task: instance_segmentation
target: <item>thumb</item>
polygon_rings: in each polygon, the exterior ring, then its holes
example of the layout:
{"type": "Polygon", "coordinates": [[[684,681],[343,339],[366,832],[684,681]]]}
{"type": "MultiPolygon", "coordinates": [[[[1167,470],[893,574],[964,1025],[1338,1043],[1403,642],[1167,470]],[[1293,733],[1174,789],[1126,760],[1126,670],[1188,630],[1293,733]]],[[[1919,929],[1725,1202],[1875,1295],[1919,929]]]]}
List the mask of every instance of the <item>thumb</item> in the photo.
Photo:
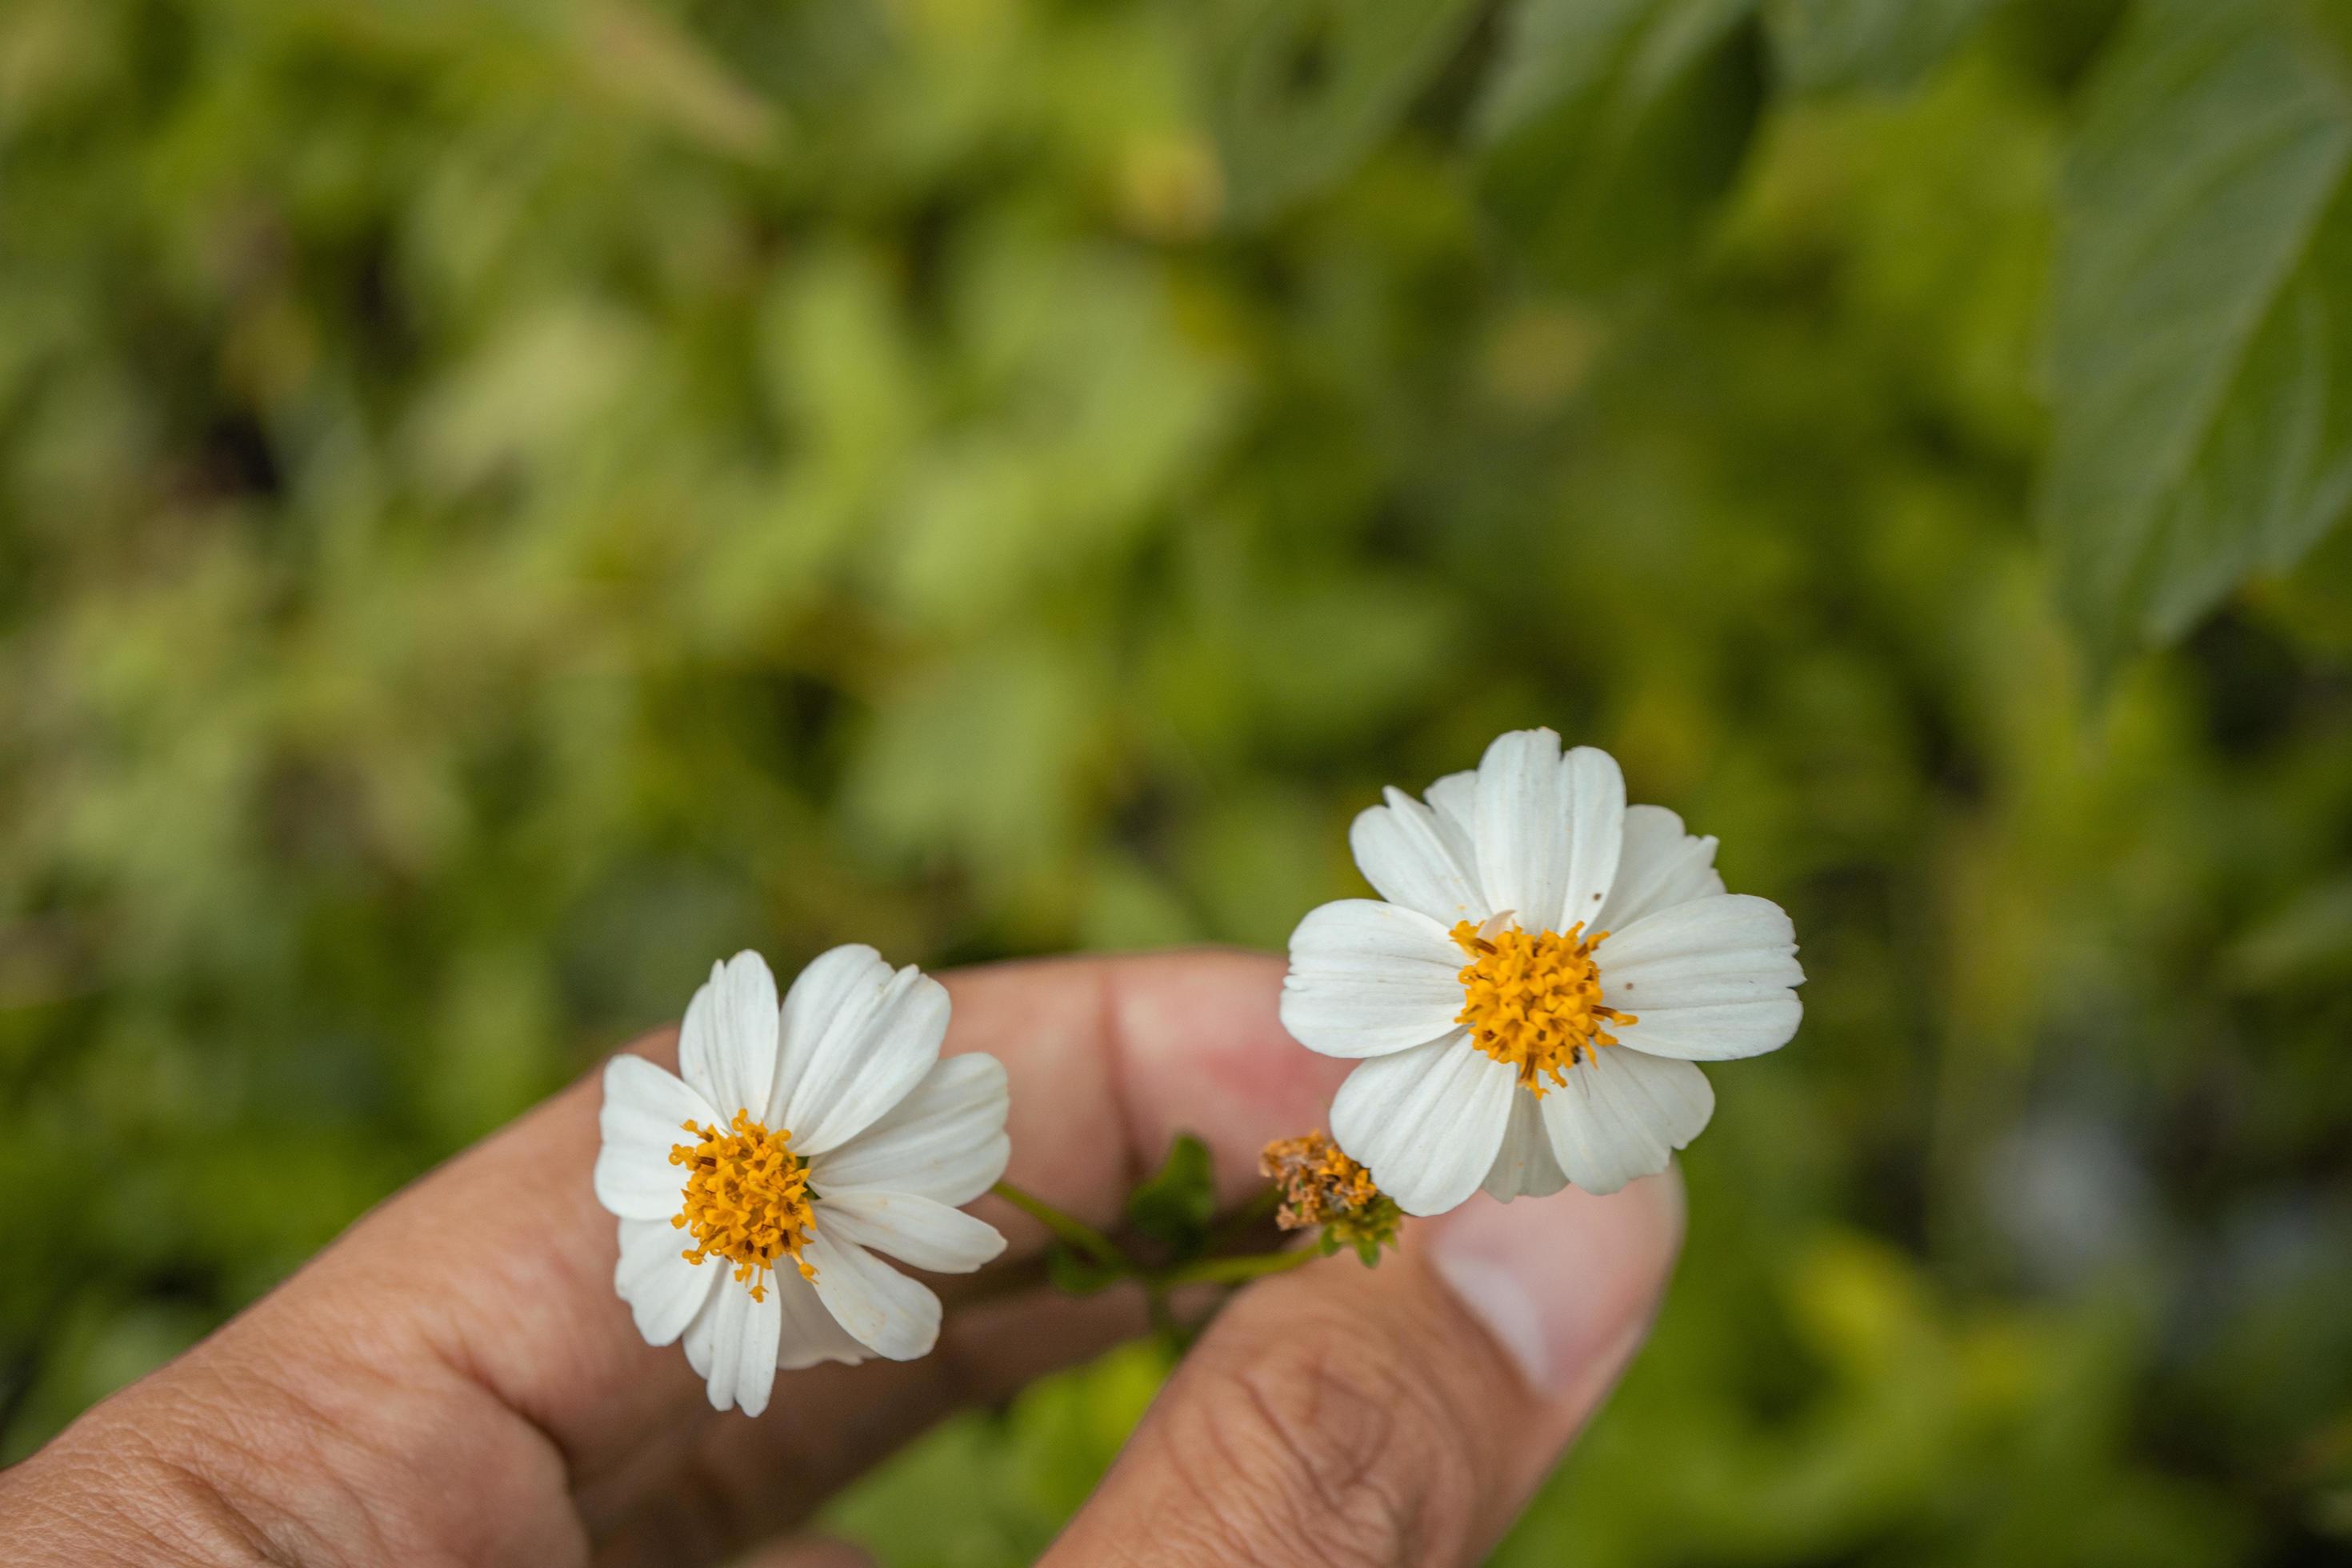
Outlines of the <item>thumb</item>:
{"type": "Polygon", "coordinates": [[[1646,1333],[1681,1242],[1682,1188],[1673,1172],[1603,1198],[1575,1191],[1504,1206],[1482,1196],[1442,1219],[1409,1228],[1404,1247],[1370,1272],[1344,1255],[1258,1284],[1238,1298],[1184,1361],[1097,1493],[1044,1561],[1050,1565],[1117,1562],[1140,1568],[1243,1563],[1365,1568],[1475,1563],[1501,1536],[1562,1451],[1603,1400],[1646,1333]]]}

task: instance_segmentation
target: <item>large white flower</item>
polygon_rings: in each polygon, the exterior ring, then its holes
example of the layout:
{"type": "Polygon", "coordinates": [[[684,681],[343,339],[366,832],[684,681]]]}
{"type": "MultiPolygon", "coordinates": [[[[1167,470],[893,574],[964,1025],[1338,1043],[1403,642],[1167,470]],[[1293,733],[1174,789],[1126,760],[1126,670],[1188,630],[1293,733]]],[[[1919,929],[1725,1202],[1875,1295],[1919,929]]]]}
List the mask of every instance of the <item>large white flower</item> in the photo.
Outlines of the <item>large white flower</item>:
{"type": "Polygon", "coordinates": [[[1336,901],[1311,911],[1293,934],[1280,1016],[1293,1037],[1323,1055],[1363,1060],[1334,1099],[1334,1137],[1407,1212],[1429,1215],[1455,1206],[1481,1186],[1499,1199],[1550,1194],[1569,1183],[1601,1194],[1661,1170],[1709,1121],[1714,1091],[1694,1062],[1759,1055],[1785,1044],[1801,1019],[1792,923],[1776,904],[1727,892],[1713,866],[1716,839],[1689,836],[1673,811],[1625,803],[1622,772],[1607,752],[1583,746],[1563,753],[1552,731],[1506,733],[1490,746],[1478,769],[1439,779],[1423,803],[1394,789],[1354,821],[1350,843],[1361,871],[1384,899],[1336,901]]]}
{"type": "Polygon", "coordinates": [[[679,1039],[680,1077],[635,1056],[617,1056],[606,1068],[594,1192],[620,1223],[616,1287],[647,1342],[662,1346],[680,1339],[715,1407],[757,1415],[766,1406],[775,1373],[823,1362],[919,1358],[934,1347],[942,1312],[936,1294],[874,1256],[880,1250],[924,1270],[969,1273],[1000,1254],[1005,1241],[992,1226],[959,1210],[999,1180],[1008,1160],[1006,1075],[985,1054],[940,1058],[950,1007],[945,989],[912,966],[894,971],[872,948],[850,944],[823,953],[800,973],[779,1008],[775,982],[761,957],[747,951],[714,969],[688,1008],[679,1039]]]}

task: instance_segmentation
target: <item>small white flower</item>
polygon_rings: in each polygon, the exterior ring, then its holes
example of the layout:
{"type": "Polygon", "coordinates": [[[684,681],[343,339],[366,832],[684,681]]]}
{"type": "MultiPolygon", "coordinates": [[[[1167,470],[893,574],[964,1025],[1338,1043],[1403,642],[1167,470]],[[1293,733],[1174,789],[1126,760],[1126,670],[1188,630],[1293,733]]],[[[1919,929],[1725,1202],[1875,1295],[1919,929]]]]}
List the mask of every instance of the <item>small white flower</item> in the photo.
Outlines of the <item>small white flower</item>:
{"type": "Polygon", "coordinates": [[[774,980],[760,955],[746,951],[713,971],[688,1005],[678,1044],[682,1078],[635,1056],[617,1056],[606,1069],[594,1192],[620,1223],[616,1288],[647,1342],[660,1347],[680,1339],[716,1409],[764,1410],[776,1371],[831,1361],[920,1358],[935,1345],[942,1311],[936,1294],[874,1256],[880,1250],[924,1270],[968,1273],[999,1255],[1005,1241],[992,1226],[959,1210],[1000,1179],[1008,1159],[1006,1074],[995,1058],[976,1053],[940,1059],[950,1005],[944,988],[911,965],[894,972],[870,946],[846,945],[823,953],[800,973],[779,1008],[774,980]]]}
{"type": "Polygon", "coordinates": [[[1313,910],[1294,932],[1280,1015],[1292,1036],[1320,1054],[1362,1061],[1336,1095],[1330,1122],[1337,1140],[1409,1214],[1432,1215],[1454,1207],[1481,1186],[1499,1199],[1550,1194],[1569,1183],[1601,1194],[1661,1170],[1709,1121],[1714,1091],[1694,1062],[1759,1055],[1787,1043],[1801,1018],[1792,923],[1776,904],[1727,892],[1713,866],[1716,839],[1688,836],[1673,811],[1625,803],[1621,769],[1605,752],[1581,746],[1563,753],[1552,731],[1506,733],[1490,746],[1478,769],[1439,779],[1423,803],[1395,789],[1354,821],[1350,842],[1360,868],[1386,901],[1347,900],[1313,910]]]}

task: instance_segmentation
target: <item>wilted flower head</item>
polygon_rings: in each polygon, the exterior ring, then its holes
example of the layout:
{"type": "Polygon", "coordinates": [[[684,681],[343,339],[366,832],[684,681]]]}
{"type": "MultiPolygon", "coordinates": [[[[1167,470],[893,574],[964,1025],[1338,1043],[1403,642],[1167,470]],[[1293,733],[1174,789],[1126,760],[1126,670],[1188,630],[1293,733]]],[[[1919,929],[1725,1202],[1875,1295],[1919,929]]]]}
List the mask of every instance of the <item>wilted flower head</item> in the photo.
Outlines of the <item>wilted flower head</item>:
{"type": "Polygon", "coordinates": [[[1367,1168],[1354,1160],[1318,1130],[1303,1136],[1269,1142],[1261,1155],[1261,1173],[1273,1180],[1282,1201],[1276,1222],[1285,1230],[1321,1227],[1323,1250],[1329,1253],[1343,1246],[1355,1247],[1367,1263],[1374,1261],[1381,1247],[1394,1242],[1402,1216],[1396,1204],[1379,1190],[1367,1168]]]}

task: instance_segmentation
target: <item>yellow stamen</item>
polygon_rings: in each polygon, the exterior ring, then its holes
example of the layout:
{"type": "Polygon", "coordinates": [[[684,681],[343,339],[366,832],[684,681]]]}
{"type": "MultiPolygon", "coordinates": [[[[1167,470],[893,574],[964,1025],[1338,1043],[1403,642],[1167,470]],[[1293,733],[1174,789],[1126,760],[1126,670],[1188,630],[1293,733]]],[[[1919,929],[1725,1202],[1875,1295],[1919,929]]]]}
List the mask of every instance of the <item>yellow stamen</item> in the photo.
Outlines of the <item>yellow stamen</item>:
{"type": "Polygon", "coordinates": [[[1473,960],[1458,974],[1466,1000],[1455,1021],[1472,1027],[1475,1044],[1489,1056],[1516,1068],[1520,1084],[1539,1099],[1547,1092],[1543,1079],[1564,1086],[1566,1071],[1601,1047],[1619,1043],[1606,1029],[1639,1021],[1604,1005],[1595,951],[1610,933],[1601,931],[1584,938],[1581,921],[1564,933],[1508,929],[1486,933],[1465,920],[1452,929],[1453,939],[1473,960]]]}
{"type": "Polygon", "coordinates": [[[767,1277],[780,1257],[789,1257],[805,1279],[814,1279],[814,1267],[800,1258],[801,1250],[814,1237],[813,1202],[808,1188],[807,1161],[791,1152],[789,1129],[772,1132],[744,1110],[735,1112],[730,1131],[688,1121],[681,1125],[701,1140],[697,1145],[674,1144],[669,1163],[688,1168],[681,1211],[671,1222],[676,1228],[690,1230],[696,1245],[682,1256],[696,1266],[715,1256],[735,1263],[734,1279],[747,1286],[753,1300],[764,1300],[767,1277]]]}

